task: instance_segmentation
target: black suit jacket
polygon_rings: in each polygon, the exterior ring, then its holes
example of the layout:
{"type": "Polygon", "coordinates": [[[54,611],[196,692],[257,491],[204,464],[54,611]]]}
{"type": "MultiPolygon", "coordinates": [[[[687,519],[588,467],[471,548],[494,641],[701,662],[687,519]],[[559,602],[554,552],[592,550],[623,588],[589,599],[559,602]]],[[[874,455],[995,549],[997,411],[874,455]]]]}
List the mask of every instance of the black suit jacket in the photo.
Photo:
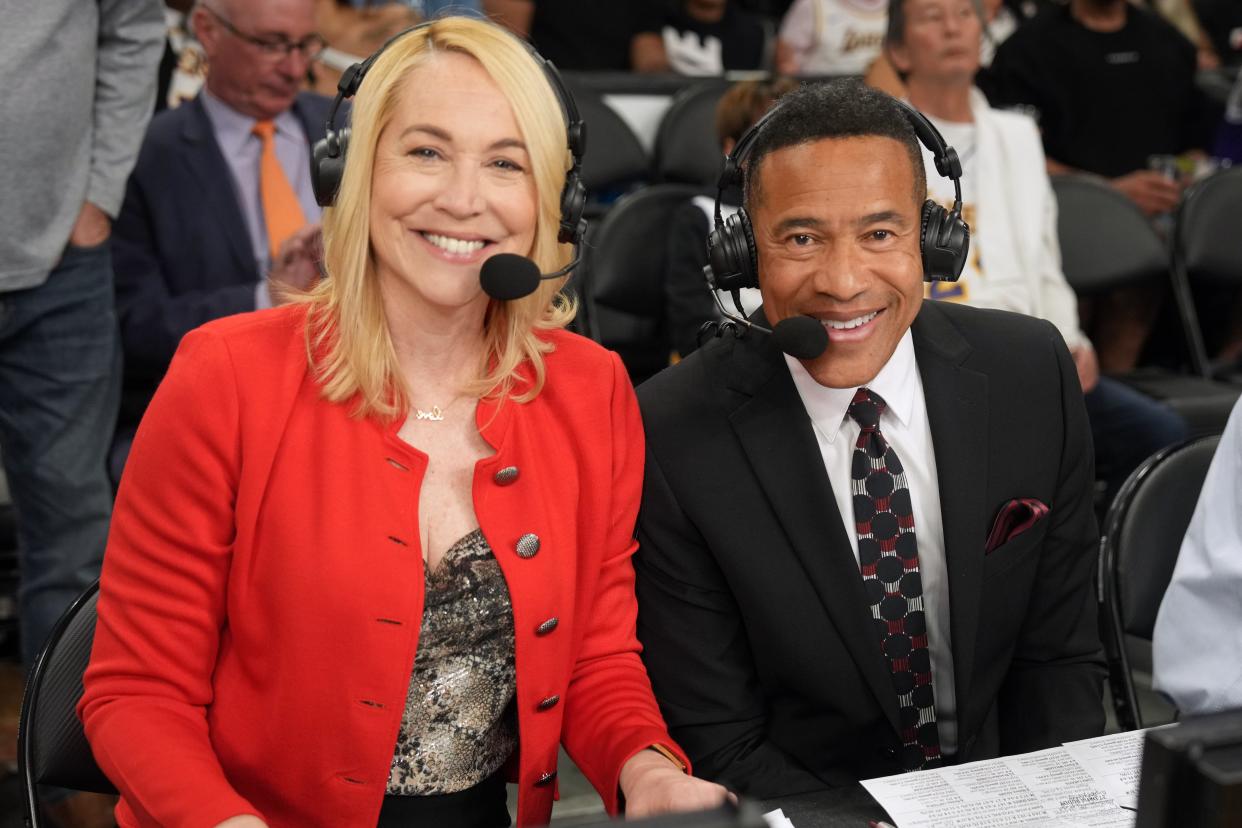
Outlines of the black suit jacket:
{"type": "MultiPolygon", "coordinates": [[[[112,233],[117,302],[124,351],[125,397],[121,417],[122,427],[136,423],[168,366],[182,336],[208,320],[255,309],[255,291],[260,275],[231,175],[200,97],[153,117],[128,184],[126,196],[112,233]]],[[[311,143],[322,137],[331,99],[303,92],[292,105],[311,143]]]]}
{"type": "MultiPolygon", "coordinates": [[[[862,582],[806,412],[781,355],[769,339],[752,333],[740,340],[726,334],[638,389],[648,444],[647,472],[638,530],[639,634],[653,685],[672,734],[691,756],[698,775],[727,782],[754,796],[779,796],[898,772],[898,704],[866,602],[862,582]]],[[[947,564],[960,762],[1028,751],[1103,733],[1102,660],[1092,585],[1098,537],[1092,506],[1093,465],[1089,431],[1075,368],[1059,334],[1048,322],[1004,313],[925,301],[912,329],[937,463],[947,564]],[[1036,497],[1052,509],[1036,526],[985,555],[985,538],[1002,504],[1015,497],[1036,497]]]]}

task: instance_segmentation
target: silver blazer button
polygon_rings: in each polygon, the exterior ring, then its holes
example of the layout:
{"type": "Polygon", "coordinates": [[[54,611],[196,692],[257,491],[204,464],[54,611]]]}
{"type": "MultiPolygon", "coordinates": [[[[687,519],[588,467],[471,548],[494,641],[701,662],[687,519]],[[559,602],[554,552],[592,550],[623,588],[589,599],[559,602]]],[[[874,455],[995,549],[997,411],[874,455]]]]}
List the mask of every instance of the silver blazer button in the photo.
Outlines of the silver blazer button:
{"type": "Polygon", "coordinates": [[[536,555],[540,547],[540,541],[538,536],[533,533],[528,533],[521,536],[517,542],[515,548],[518,555],[523,558],[528,559],[536,555]]]}
{"type": "Polygon", "coordinates": [[[495,472],[493,480],[497,485],[504,486],[510,485],[518,479],[520,473],[518,467],[514,466],[507,466],[495,472]]]}

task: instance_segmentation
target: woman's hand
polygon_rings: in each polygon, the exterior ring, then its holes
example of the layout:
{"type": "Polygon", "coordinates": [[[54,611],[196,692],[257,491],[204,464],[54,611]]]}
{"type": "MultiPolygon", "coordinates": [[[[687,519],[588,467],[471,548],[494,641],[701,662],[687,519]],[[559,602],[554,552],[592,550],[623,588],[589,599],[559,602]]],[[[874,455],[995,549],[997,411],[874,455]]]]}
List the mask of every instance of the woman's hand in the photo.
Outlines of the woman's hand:
{"type": "Polygon", "coordinates": [[[217,824],[214,828],[268,828],[265,822],[257,816],[251,815],[241,815],[232,817],[217,824]]]}
{"type": "Polygon", "coordinates": [[[632,819],[674,811],[689,811],[713,808],[736,798],[722,786],[688,775],[655,750],[643,750],[628,760],[622,768],[619,782],[625,801],[626,816],[632,819]]]}

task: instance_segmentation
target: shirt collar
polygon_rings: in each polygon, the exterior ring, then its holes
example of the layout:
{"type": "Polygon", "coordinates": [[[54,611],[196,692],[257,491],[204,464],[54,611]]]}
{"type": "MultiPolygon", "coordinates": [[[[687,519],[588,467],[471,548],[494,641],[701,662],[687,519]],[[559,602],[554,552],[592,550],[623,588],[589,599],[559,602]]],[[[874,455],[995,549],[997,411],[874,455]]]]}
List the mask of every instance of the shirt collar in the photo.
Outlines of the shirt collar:
{"type": "MultiPolygon", "coordinates": [[[[213,94],[204,86],[201,92],[203,103],[217,140],[227,157],[231,154],[239,151],[252,136],[253,127],[258,120],[236,110],[213,94]]],[[[300,137],[299,120],[289,108],[273,118],[277,133],[300,137]]]]}
{"type": "MultiPolygon", "coordinates": [[[[887,408],[884,416],[895,416],[902,426],[910,426],[919,381],[911,331],[907,328],[893,354],[873,380],[864,385],[885,400],[887,408]]],[[[796,357],[784,356],[796,388],[814,425],[830,443],[834,442],[848,415],[848,408],[858,388],[831,388],[819,384],[796,357]]]]}

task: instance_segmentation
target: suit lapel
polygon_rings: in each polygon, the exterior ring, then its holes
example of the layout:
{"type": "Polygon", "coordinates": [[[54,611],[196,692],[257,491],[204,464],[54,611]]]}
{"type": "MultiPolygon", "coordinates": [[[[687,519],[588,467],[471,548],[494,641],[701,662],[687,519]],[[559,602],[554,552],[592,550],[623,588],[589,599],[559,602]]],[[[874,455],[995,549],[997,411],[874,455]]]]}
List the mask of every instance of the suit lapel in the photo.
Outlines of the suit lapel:
{"type": "MultiPolygon", "coordinates": [[[[324,137],[326,124],[326,114],[322,113],[315,107],[309,104],[311,97],[306,92],[298,95],[292,106],[292,110],[301,123],[309,145],[312,149],[317,141],[324,137]]],[[[341,129],[348,113],[347,107],[343,106],[338,114],[336,122],[337,130],[341,129]]]]}
{"type": "Polygon", "coordinates": [[[977,712],[967,706],[973,673],[985,536],[987,529],[986,501],[988,413],[987,404],[987,375],[961,367],[972,347],[933,302],[925,302],[912,328],[916,357],[923,384],[937,467],[950,597],[950,622],[959,733],[972,733],[977,712]]]}
{"type": "Polygon", "coordinates": [[[731,398],[729,419],[741,443],[749,464],[832,622],[894,729],[898,729],[898,709],[891,676],[882,658],[857,564],[829,483],[811,423],[779,351],[768,338],[754,334],[717,351],[713,370],[736,395],[731,398]]]}
{"type": "Polygon", "coordinates": [[[232,176],[215,136],[201,98],[196,98],[182,105],[191,110],[182,130],[182,138],[187,145],[184,157],[198,185],[203,202],[203,208],[200,214],[204,220],[217,222],[225,238],[230,252],[243,272],[253,272],[256,280],[259,278],[249,233],[245,225],[232,176]]]}

